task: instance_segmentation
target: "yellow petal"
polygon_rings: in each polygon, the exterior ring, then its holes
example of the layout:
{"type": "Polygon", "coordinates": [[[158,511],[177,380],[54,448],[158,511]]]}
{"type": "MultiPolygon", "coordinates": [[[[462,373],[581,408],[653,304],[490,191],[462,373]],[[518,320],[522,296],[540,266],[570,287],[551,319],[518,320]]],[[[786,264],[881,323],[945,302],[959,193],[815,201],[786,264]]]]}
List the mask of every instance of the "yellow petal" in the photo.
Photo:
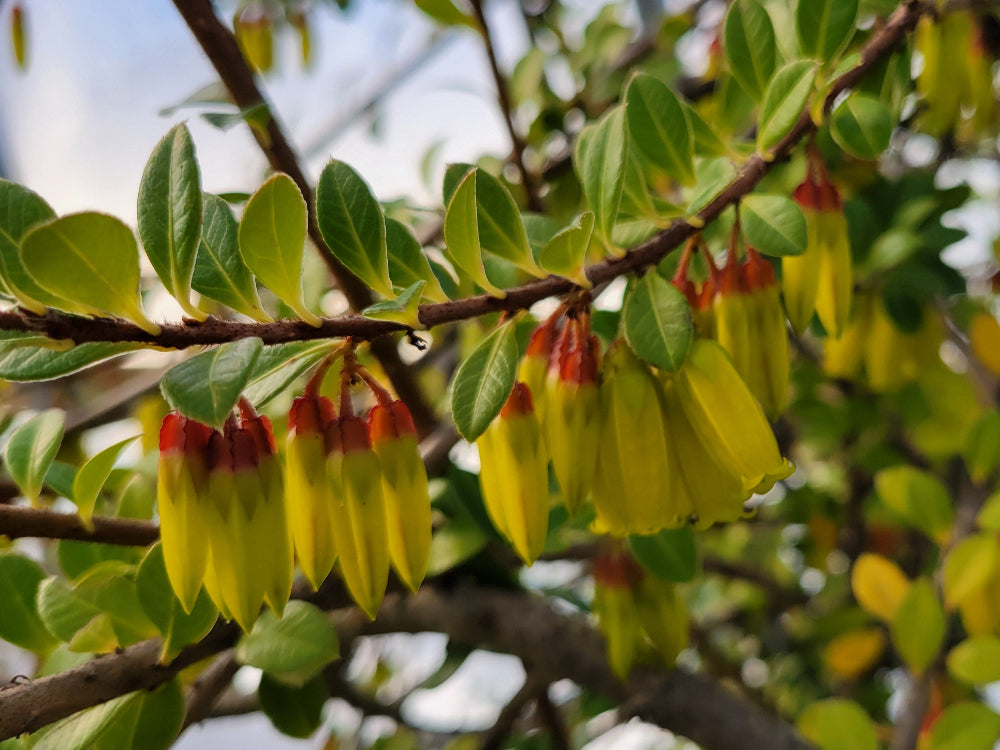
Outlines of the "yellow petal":
{"type": "Polygon", "coordinates": [[[184,469],[180,456],[168,456],[160,459],[157,495],[161,537],[165,567],[172,587],[185,611],[190,613],[203,583],[210,544],[206,533],[197,495],[190,473],[184,469]]]}
{"type": "Polygon", "coordinates": [[[630,589],[599,585],[595,586],[593,610],[598,619],[598,624],[605,638],[609,663],[614,673],[622,680],[626,680],[634,662],[638,645],[641,639],[641,631],[638,620],[638,616],[630,589]]]}
{"type": "Polygon", "coordinates": [[[336,548],[334,544],[327,483],[326,458],[322,435],[296,435],[290,432],[286,452],[285,481],[289,520],[300,568],[315,590],[330,572],[336,559],[336,548]]]}
{"type": "Polygon", "coordinates": [[[818,211],[816,218],[821,246],[819,277],[816,296],[816,311],[827,332],[834,337],[839,337],[846,326],[849,318],[853,286],[853,272],[846,217],[841,210],[818,211]]]}
{"type": "Polygon", "coordinates": [[[598,388],[594,383],[575,384],[567,381],[556,380],[548,389],[545,425],[545,443],[552,461],[554,471],[560,486],[560,494],[571,514],[575,514],[590,494],[599,449],[600,408],[598,388]]]}
{"type": "Polygon", "coordinates": [[[383,494],[385,500],[390,558],[393,566],[403,583],[414,592],[418,589],[425,576],[429,561],[431,538],[431,510],[426,470],[420,457],[415,436],[407,435],[392,439],[374,441],[373,448],[381,465],[383,494]]]}
{"type": "Polygon", "coordinates": [[[816,305],[822,259],[822,249],[819,237],[815,209],[803,208],[807,223],[807,250],[799,256],[787,256],[782,258],[782,288],[786,312],[794,330],[801,335],[809,325],[816,305]]]}
{"type": "Polygon", "coordinates": [[[689,628],[689,618],[687,610],[674,585],[663,581],[652,575],[646,575],[636,586],[634,592],[634,600],[639,623],[653,645],[668,667],[672,666],[680,652],[688,646],[689,628]]]}

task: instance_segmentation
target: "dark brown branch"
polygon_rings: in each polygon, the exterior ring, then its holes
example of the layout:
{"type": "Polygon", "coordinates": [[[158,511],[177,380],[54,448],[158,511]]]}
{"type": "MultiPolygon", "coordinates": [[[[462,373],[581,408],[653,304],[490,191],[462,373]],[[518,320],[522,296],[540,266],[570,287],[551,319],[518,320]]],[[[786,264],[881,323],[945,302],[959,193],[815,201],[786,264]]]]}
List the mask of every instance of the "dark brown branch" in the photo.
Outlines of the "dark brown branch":
{"type": "Polygon", "coordinates": [[[546,688],[538,693],[536,704],[540,719],[549,730],[550,742],[553,750],[571,750],[572,745],[565,722],[558,708],[552,701],[546,688]]]}
{"type": "MultiPolygon", "coordinates": [[[[255,81],[253,72],[243,57],[233,34],[216,16],[211,0],[174,0],[175,5],[213,65],[237,106],[246,109],[267,104],[255,81]]],[[[306,201],[309,213],[309,234],[341,290],[354,310],[362,310],[371,304],[372,296],[368,287],[348,270],[330,251],[318,227],[312,188],[299,163],[297,156],[269,107],[266,133],[251,127],[253,135],[274,169],[286,173],[295,181],[306,201]]],[[[400,360],[393,341],[383,340],[372,344],[372,352],[378,358],[398,395],[408,404],[420,433],[426,433],[433,429],[436,419],[413,376],[400,360]]]]}
{"type": "Polygon", "coordinates": [[[11,539],[27,537],[68,539],[126,546],[145,547],[155,542],[159,537],[158,526],[148,521],[122,518],[92,517],[93,530],[87,529],[79,515],[56,512],[50,509],[0,504],[0,535],[11,539]]]}
{"type": "MultiPolygon", "coordinates": [[[[255,336],[270,344],[309,339],[351,337],[358,339],[374,339],[406,328],[398,323],[369,320],[352,315],[326,320],[316,329],[301,321],[280,321],[273,323],[243,323],[212,319],[200,324],[189,321],[177,324],[165,324],[162,335],[154,337],[131,323],[114,319],[89,319],[53,312],[42,318],[28,313],[8,311],[0,314],[0,329],[38,332],[54,338],[71,339],[78,343],[93,341],[134,341],[174,348],[214,344],[255,336]]],[[[526,309],[542,299],[566,294],[576,288],[572,281],[559,277],[551,276],[508,290],[504,299],[481,295],[443,303],[420,306],[420,322],[428,328],[499,312],[515,312],[526,309]]],[[[733,181],[697,214],[696,224],[707,224],[754,189],[775,164],[788,157],[799,141],[815,129],[808,110],[803,112],[791,131],[774,149],[775,159],[767,162],[757,154],[750,158],[733,181]]],[[[906,0],[861,50],[861,62],[834,82],[826,101],[827,109],[841,93],[857,83],[883,55],[892,50],[930,7],[916,0],[906,0]]],[[[678,219],[661,233],[619,259],[609,259],[590,266],[585,273],[594,284],[604,283],[627,273],[639,271],[657,263],[678,247],[698,229],[692,224],[678,219]]],[[[174,0],[179,6],[202,5],[207,0],[174,0]]],[[[372,347],[391,345],[391,340],[375,340],[372,347]]],[[[398,393],[406,400],[398,384],[394,381],[398,393]]]]}
{"type": "Polygon", "coordinates": [[[534,211],[543,211],[543,207],[535,177],[528,169],[525,160],[525,145],[515,126],[513,112],[513,107],[510,97],[507,82],[499,66],[494,47],[491,33],[484,14],[481,0],[471,0],[470,4],[475,15],[496,88],[500,109],[512,143],[512,160],[517,169],[526,192],[528,208],[534,211]]]}

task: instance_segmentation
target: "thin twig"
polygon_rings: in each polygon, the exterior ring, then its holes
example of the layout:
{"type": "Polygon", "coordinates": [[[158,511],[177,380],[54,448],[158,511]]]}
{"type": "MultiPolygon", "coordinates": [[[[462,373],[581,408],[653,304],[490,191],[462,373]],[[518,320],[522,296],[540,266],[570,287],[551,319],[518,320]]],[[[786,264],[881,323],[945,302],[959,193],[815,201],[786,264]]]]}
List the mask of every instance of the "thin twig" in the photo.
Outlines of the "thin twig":
{"type": "Polygon", "coordinates": [[[230,684],[233,678],[240,667],[232,651],[225,651],[214,659],[212,664],[201,673],[192,685],[186,698],[186,712],[182,730],[211,716],[214,707],[222,694],[230,684]]]}
{"type": "Polygon", "coordinates": [[[546,688],[538,692],[536,704],[539,716],[549,731],[550,743],[554,750],[571,750],[572,746],[565,722],[558,708],[552,701],[546,688]]]}
{"type": "Polygon", "coordinates": [[[480,750],[500,750],[513,730],[515,724],[528,704],[537,697],[540,691],[544,691],[546,686],[529,675],[521,688],[502,708],[492,727],[484,733],[480,746],[480,750]]]}
{"type": "Polygon", "coordinates": [[[525,145],[515,126],[513,108],[506,80],[499,66],[494,47],[491,32],[483,11],[482,0],[471,0],[470,4],[477,21],[486,54],[497,91],[499,106],[512,143],[512,160],[518,171],[526,193],[528,208],[535,212],[544,210],[535,177],[527,167],[525,160],[525,145]]]}

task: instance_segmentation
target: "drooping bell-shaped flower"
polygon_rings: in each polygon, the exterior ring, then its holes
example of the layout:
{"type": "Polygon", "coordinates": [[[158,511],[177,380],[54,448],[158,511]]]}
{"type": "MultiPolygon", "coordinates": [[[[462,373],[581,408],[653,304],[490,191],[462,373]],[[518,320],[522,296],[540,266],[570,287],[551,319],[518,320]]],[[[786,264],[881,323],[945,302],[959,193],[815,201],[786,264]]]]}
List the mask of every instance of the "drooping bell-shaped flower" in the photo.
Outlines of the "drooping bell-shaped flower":
{"type": "Polygon", "coordinates": [[[678,509],[675,504],[678,496],[675,457],[671,456],[659,385],[648,366],[639,360],[623,340],[613,344],[606,357],[600,393],[601,427],[599,439],[600,448],[593,488],[593,499],[597,515],[596,527],[599,531],[616,535],[645,534],[684,524],[691,508],[678,509]]]}
{"type": "Polygon", "coordinates": [[[838,337],[847,325],[852,299],[853,273],[847,224],[839,193],[830,180],[819,158],[810,156],[809,172],[804,181],[794,190],[793,197],[805,215],[807,227],[807,250],[801,255],[782,258],[783,279],[782,283],[786,311],[794,329],[800,334],[806,329],[815,311],[829,335],[838,337]]]}
{"type": "Polygon", "coordinates": [[[341,573],[349,592],[364,613],[373,620],[384,596],[390,564],[389,537],[379,460],[372,447],[367,425],[361,417],[343,413],[343,408],[341,416],[331,422],[327,429],[327,472],[330,484],[334,539],[339,556],[341,573]]]}
{"type": "Polygon", "coordinates": [[[781,413],[786,403],[790,368],[788,334],[778,286],[775,280],[773,266],[752,248],[748,248],[742,269],[748,293],[746,308],[750,334],[751,366],[749,376],[744,379],[769,416],[775,418],[781,413]]]}
{"type": "Polygon", "coordinates": [[[432,533],[430,500],[426,470],[419,454],[416,430],[409,410],[402,401],[395,400],[374,405],[368,419],[373,449],[381,465],[383,495],[385,500],[390,558],[393,566],[402,582],[414,592],[418,589],[427,571],[432,533]]]}
{"type": "Polygon", "coordinates": [[[731,247],[725,266],[719,272],[713,269],[714,293],[712,305],[714,338],[729,355],[737,371],[749,385],[757,373],[754,361],[756,352],[752,351],[752,323],[749,296],[738,259],[736,258],[735,247],[731,247]]]}
{"type": "Polygon", "coordinates": [[[517,382],[500,413],[477,440],[481,466],[480,480],[485,507],[496,528],[511,544],[520,558],[530,566],[543,550],[548,526],[549,505],[547,455],[540,425],[535,415],[531,391],[524,382],[517,382]]]}
{"type": "Polygon", "coordinates": [[[598,625],[605,638],[608,660],[613,672],[622,680],[626,680],[635,660],[643,637],[632,589],[643,576],[643,571],[625,550],[618,547],[610,551],[603,551],[596,556],[593,563],[594,597],[592,608],[598,620],[598,625]]]}
{"type": "Polygon", "coordinates": [[[544,397],[550,362],[558,333],[558,324],[562,313],[560,309],[540,325],[531,333],[525,355],[519,364],[518,379],[526,384],[533,395],[536,415],[540,424],[544,424],[545,416],[545,401],[544,397]]]}
{"type": "Polygon", "coordinates": [[[209,556],[210,542],[205,526],[202,504],[206,502],[208,487],[207,447],[212,431],[210,427],[172,412],[165,416],[160,431],[157,497],[162,547],[167,574],[173,588],[185,611],[190,612],[202,587],[209,556]]]}
{"type": "Polygon", "coordinates": [[[597,375],[600,347],[596,337],[590,334],[589,313],[582,312],[566,321],[551,358],[546,382],[544,419],[543,424],[546,444],[560,488],[560,494],[571,514],[576,513],[590,494],[597,460],[600,423],[600,408],[597,375]]]}
{"type": "Polygon", "coordinates": [[[689,640],[689,617],[687,609],[674,584],[664,581],[653,575],[643,575],[633,587],[633,598],[639,623],[643,631],[649,639],[656,651],[668,667],[673,665],[678,655],[687,647],[689,640]]]}
{"type": "Polygon", "coordinates": [[[337,556],[333,535],[333,522],[326,457],[325,438],[327,427],[335,417],[333,405],[328,398],[308,392],[301,397],[295,399],[289,412],[289,428],[286,447],[285,482],[290,526],[300,568],[315,590],[331,571],[337,556]]]}

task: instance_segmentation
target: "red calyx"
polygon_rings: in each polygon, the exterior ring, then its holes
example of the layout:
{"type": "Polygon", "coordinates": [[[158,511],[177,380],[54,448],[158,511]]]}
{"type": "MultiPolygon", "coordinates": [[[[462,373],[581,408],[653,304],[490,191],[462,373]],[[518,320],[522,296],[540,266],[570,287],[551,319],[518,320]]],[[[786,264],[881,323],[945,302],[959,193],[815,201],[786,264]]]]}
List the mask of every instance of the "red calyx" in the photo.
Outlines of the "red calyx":
{"type": "Polygon", "coordinates": [[[810,172],[805,179],[793,192],[793,198],[801,207],[818,211],[842,211],[842,202],[837,188],[829,179],[824,169],[822,169],[818,182],[810,172]]]}
{"type": "Polygon", "coordinates": [[[256,416],[252,418],[243,418],[239,430],[249,435],[252,439],[257,456],[262,457],[272,456],[278,453],[272,427],[270,420],[265,416],[256,416]]]}
{"type": "Polygon", "coordinates": [[[368,419],[368,426],[372,442],[392,439],[407,435],[416,435],[416,430],[409,409],[401,400],[395,400],[390,405],[377,404],[371,409],[368,419]]]}
{"type": "Polygon", "coordinates": [[[766,260],[753,248],[748,248],[746,257],[743,266],[743,273],[749,291],[754,291],[769,288],[776,283],[774,273],[773,266],[766,260]]]}
{"type": "Polygon", "coordinates": [[[164,418],[159,435],[159,448],[161,453],[182,453],[186,456],[203,456],[213,430],[207,425],[187,418],[176,412],[170,412],[164,418]]]}
{"type": "Polygon", "coordinates": [[[533,398],[529,387],[524,382],[518,381],[515,384],[510,395],[501,410],[500,415],[501,418],[510,418],[515,416],[534,413],[533,398]]]}
{"type": "Polygon", "coordinates": [[[362,417],[352,416],[342,416],[339,420],[339,429],[342,449],[345,454],[352,451],[371,450],[371,442],[367,425],[362,417]]]}
{"type": "Polygon", "coordinates": [[[593,574],[595,582],[608,588],[627,589],[631,588],[645,577],[643,570],[629,554],[623,550],[618,550],[611,552],[601,552],[593,560],[593,574]]]}
{"type": "Polygon", "coordinates": [[[330,399],[320,396],[305,395],[295,398],[289,412],[289,429],[297,434],[306,434],[313,435],[325,433],[326,428],[335,417],[334,407],[330,399]]]}
{"type": "Polygon", "coordinates": [[[561,312],[557,312],[539,326],[533,331],[529,340],[526,352],[526,356],[531,357],[541,357],[550,358],[555,341],[557,328],[557,324],[561,316],[561,312]]]}

